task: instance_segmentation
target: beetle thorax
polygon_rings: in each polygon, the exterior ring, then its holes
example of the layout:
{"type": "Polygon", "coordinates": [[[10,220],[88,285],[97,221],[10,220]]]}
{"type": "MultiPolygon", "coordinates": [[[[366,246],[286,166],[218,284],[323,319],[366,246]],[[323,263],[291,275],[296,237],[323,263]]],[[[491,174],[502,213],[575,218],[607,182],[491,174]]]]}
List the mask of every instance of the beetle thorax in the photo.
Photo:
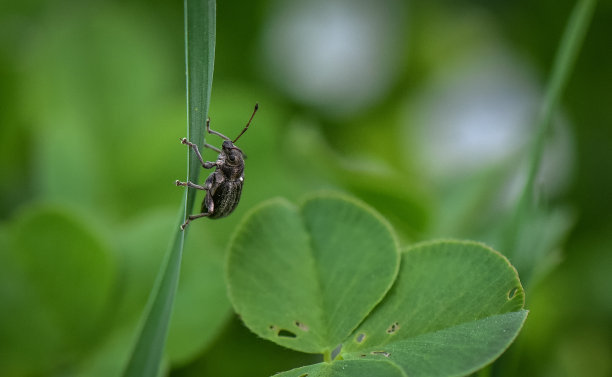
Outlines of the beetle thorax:
{"type": "Polygon", "coordinates": [[[222,150],[219,156],[220,163],[220,168],[226,178],[235,180],[242,176],[244,169],[244,164],[243,153],[238,147],[234,146],[232,142],[228,140],[224,141],[222,146],[222,150]]]}

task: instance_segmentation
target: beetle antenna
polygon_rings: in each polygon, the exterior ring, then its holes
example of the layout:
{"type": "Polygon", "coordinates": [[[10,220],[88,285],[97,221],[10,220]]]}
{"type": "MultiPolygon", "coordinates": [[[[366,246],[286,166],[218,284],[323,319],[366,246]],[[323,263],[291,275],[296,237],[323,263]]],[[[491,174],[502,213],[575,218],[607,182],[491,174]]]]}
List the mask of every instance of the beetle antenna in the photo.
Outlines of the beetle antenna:
{"type": "Polygon", "coordinates": [[[258,109],[258,103],[256,103],[255,106],[254,110],[250,118],[245,127],[241,132],[233,141],[234,144],[247,130],[254,116],[258,109]]]}

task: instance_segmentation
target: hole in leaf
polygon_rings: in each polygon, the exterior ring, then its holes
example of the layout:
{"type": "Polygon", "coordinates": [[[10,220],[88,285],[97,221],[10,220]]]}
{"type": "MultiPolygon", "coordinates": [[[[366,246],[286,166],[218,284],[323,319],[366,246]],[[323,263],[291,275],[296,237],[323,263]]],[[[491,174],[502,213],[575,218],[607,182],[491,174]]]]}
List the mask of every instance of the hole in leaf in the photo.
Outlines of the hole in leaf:
{"type": "Polygon", "coordinates": [[[295,325],[301,330],[306,332],[309,331],[309,327],[303,323],[299,322],[300,321],[295,321],[295,325]]]}
{"type": "Polygon", "coordinates": [[[368,356],[365,354],[361,354],[360,357],[363,357],[361,358],[368,356]]]}
{"type": "Polygon", "coordinates": [[[388,329],[385,331],[390,335],[395,333],[398,329],[399,331],[400,326],[398,322],[394,322],[394,323],[390,325],[388,329]]]}
{"type": "Polygon", "coordinates": [[[296,338],[297,335],[296,334],[292,332],[287,330],[282,329],[278,332],[277,336],[280,337],[292,338],[296,338]]]}
{"type": "Polygon", "coordinates": [[[516,288],[512,288],[508,293],[508,298],[509,300],[513,298],[516,294],[518,290],[518,288],[514,287],[516,288]]]}
{"type": "Polygon", "coordinates": [[[366,334],[365,333],[361,333],[356,336],[355,341],[357,343],[361,343],[365,340],[366,336],[366,334]]]}
{"type": "Polygon", "coordinates": [[[342,348],[342,344],[339,344],[331,353],[331,360],[334,360],[338,354],[340,354],[342,348]]]}
{"type": "Polygon", "coordinates": [[[275,327],[277,326],[271,325],[270,324],[269,329],[272,331],[276,331],[277,328],[275,327]]]}
{"type": "Polygon", "coordinates": [[[391,356],[390,355],[390,353],[385,351],[372,351],[371,354],[374,355],[381,355],[387,357],[391,356]]]}

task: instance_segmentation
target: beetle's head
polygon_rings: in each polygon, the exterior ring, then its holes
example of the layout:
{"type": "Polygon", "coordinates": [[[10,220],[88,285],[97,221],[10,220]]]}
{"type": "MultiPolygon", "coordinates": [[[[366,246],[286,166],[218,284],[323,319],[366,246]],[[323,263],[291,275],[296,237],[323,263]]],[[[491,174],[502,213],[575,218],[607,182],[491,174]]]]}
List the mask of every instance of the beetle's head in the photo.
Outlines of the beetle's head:
{"type": "Polygon", "coordinates": [[[228,140],[225,140],[222,145],[222,150],[226,156],[225,160],[227,164],[232,165],[239,165],[244,163],[243,158],[244,156],[242,150],[234,145],[232,141],[228,140]]]}

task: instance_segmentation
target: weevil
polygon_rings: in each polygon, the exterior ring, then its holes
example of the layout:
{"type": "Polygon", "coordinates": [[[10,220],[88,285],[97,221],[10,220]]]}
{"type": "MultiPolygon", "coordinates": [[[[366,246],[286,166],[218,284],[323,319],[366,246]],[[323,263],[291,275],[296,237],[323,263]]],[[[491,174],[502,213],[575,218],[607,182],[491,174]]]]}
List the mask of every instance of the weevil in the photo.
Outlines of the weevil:
{"type": "Polygon", "coordinates": [[[220,149],[205,143],[203,147],[211,149],[218,153],[218,158],[215,162],[204,161],[197,145],[184,138],[181,139],[181,143],[190,146],[201,163],[203,168],[207,169],[216,168],[206,179],[203,186],[189,181],[183,182],[176,180],[175,185],[180,186],[186,186],[206,191],[201,207],[201,213],[188,216],[187,220],[181,225],[182,231],[194,219],[205,217],[212,219],[222,218],[232,213],[239,203],[244,182],[244,161],[246,157],[242,150],[234,145],[238,140],[248,129],[258,108],[256,103],[254,110],[247,124],[237,137],[233,140],[218,132],[210,129],[210,118],[206,122],[206,132],[220,137],[224,140],[220,149]]]}

